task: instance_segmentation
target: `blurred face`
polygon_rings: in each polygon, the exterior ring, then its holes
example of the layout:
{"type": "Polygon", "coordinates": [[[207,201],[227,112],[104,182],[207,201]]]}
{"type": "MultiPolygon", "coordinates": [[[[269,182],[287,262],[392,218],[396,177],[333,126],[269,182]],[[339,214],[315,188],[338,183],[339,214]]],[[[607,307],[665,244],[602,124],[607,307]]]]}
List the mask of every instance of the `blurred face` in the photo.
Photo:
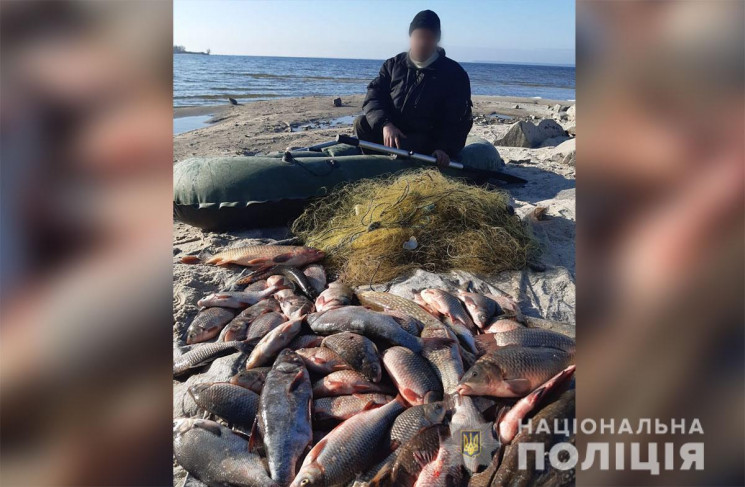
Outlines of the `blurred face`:
{"type": "Polygon", "coordinates": [[[426,60],[433,55],[437,47],[438,39],[436,34],[432,31],[428,29],[420,29],[422,28],[413,30],[410,36],[410,54],[413,59],[417,61],[422,62],[426,60]]]}

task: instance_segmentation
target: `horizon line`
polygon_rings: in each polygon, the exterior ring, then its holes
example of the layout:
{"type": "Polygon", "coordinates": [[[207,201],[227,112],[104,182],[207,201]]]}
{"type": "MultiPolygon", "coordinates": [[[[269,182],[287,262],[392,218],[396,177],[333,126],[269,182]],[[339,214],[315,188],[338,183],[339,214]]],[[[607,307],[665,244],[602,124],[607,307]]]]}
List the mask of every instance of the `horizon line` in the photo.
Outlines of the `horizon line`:
{"type": "MultiPolygon", "coordinates": [[[[374,58],[352,58],[344,57],[322,56],[299,56],[277,55],[234,54],[214,53],[210,51],[210,56],[231,56],[279,58],[312,59],[327,59],[350,60],[378,61],[382,62],[386,59],[374,58]]],[[[565,63],[545,63],[529,61],[502,61],[480,60],[470,60],[468,61],[458,61],[463,63],[482,64],[499,64],[533,66],[571,67],[576,69],[576,63],[571,64],[565,63]]],[[[196,55],[204,55],[206,54],[193,51],[196,55]]],[[[183,55],[188,53],[177,54],[183,55]]]]}

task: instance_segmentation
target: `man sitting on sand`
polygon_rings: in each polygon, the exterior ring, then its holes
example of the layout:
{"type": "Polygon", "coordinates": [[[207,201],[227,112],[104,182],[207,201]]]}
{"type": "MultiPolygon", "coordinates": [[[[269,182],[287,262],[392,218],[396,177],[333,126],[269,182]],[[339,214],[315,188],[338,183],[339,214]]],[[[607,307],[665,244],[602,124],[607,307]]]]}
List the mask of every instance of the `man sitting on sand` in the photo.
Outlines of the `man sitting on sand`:
{"type": "Polygon", "coordinates": [[[436,13],[430,10],[423,10],[416,15],[410,25],[410,50],[385,61],[378,76],[369,85],[363,108],[364,113],[355,120],[354,126],[357,137],[363,140],[435,156],[440,167],[447,167],[451,157],[455,159],[463,148],[472,123],[470,80],[464,69],[456,62],[446,57],[444,49],[438,46],[441,34],[440,20],[436,13]]]}

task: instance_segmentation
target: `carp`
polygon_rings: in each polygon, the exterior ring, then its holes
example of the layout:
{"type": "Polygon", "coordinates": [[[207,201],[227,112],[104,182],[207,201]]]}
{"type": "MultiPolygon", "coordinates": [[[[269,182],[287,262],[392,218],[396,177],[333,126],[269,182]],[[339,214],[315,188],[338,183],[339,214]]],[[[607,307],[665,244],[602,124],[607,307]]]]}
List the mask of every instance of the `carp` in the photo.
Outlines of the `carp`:
{"type": "MultiPolygon", "coordinates": [[[[221,265],[234,264],[264,270],[274,265],[281,264],[299,267],[321,260],[325,257],[324,252],[310,247],[277,245],[254,245],[227,249],[214,255],[208,256],[202,261],[206,264],[221,265]]],[[[194,256],[186,256],[180,260],[184,263],[197,263],[203,260],[198,257],[194,256]]]]}
{"type": "Polygon", "coordinates": [[[567,353],[557,349],[547,348],[533,348],[509,346],[488,353],[480,358],[463,376],[457,388],[457,392],[462,395],[482,395],[500,397],[521,397],[526,395],[566,367],[571,363],[572,357],[567,353]]]}
{"type": "Polygon", "coordinates": [[[242,292],[220,292],[211,294],[197,302],[197,305],[201,307],[222,307],[243,309],[249,306],[254,305],[278,291],[279,287],[271,287],[260,291],[242,292]]]}
{"type": "Polygon", "coordinates": [[[324,338],[322,346],[330,349],[337,353],[340,358],[354,369],[373,382],[380,382],[382,375],[382,369],[377,348],[373,342],[364,336],[349,332],[342,332],[324,338]]]}
{"type": "Polygon", "coordinates": [[[189,387],[188,392],[199,407],[233,424],[251,427],[258,411],[259,395],[251,390],[229,383],[203,383],[189,387]]]}
{"type": "Polygon", "coordinates": [[[302,358],[309,372],[320,375],[327,375],[340,370],[351,370],[352,367],[340,357],[337,353],[330,349],[325,347],[315,347],[311,348],[303,348],[296,351],[302,358]]]}
{"type": "Polygon", "coordinates": [[[230,321],[234,319],[236,312],[230,309],[219,307],[214,307],[202,310],[195,316],[188,328],[186,339],[186,344],[192,344],[209,340],[219,334],[230,321]]]}
{"type": "Polygon", "coordinates": [[[315,304],[317,312],[322,312],[341,307],[351,305],[354,298],[354,291],[347,285],[339,281],[333,281],[316,299],[315,304]]]}
{"type": "Polygon", "coordinates": [[[392,422],[407,406],[399,396],[395,399],[382,407],[362,412],[341,423],[315,445],[306,457],[300,470],[291,485],[296,487],[336,485],[344,484],[354,479],[356,475],[365,471],[374,463],[375,458],[372,454],[383,442],[392,422]]]}
{"type": "Polygon", "coordinates": [[[393,381],[402,397],[411,405],[415,406],[442,400],[443,391],[442,384],[427,360],[404,347],[395,346],[383,351],[383,363],[386,370],[393,381]]]}
{"type": "MultiPolygon", "coordinates": [[[[302,323],[302,318],[291,320],[279,325],[261,339],[256,345],[249,356],[246,362],[246,369],[257,367],[265,364],[273,358],[299,333],[302,323]]],[[[299,360],[303,360],[298,357],[299,360]]]]}
{"type": "Polygon", "coordinates": [[[295,476],[298,461],[311,443],[312,439],[311,412],[312,391],[309,376],[301,358],[294,352],[283,349],[268,374],[260,397],[258,426],[265,446],[271,478],[281,486],[287,486],[295,476]]]}
{"type": "Polygon", "coordinates": [[[215,421],[189,418],[177,420],[174,425],[174,439],[173,443],[175,459],[186,471],[208,485],[227,485],[241,487],[277,487],[277,484],[268,475],[259,456],[248,451],[248,441],[215,421]]]}

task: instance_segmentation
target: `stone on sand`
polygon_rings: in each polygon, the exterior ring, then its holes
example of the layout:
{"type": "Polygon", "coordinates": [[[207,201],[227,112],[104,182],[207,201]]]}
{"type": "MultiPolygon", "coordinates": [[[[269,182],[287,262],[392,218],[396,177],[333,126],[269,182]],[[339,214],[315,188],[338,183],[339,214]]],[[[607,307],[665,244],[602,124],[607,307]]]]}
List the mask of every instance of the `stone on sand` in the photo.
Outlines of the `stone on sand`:
{"type": "Polygon", "coordinates": [[[544,119],[538,125],[525,121],[521,121],[516,123],[512,126],[504,137],[495,141],[494,145],[501,146],[534,148],[539,146],[547,139],[563,136],[567,136],[565,131],[556,121],[549,119],[544,119]]]}
{"type": "Polygon", "coordinates": [[[567,115],[568,120],[573,121],[576,119],[576,103],[568,108],[566,113],[567,115]]]}

